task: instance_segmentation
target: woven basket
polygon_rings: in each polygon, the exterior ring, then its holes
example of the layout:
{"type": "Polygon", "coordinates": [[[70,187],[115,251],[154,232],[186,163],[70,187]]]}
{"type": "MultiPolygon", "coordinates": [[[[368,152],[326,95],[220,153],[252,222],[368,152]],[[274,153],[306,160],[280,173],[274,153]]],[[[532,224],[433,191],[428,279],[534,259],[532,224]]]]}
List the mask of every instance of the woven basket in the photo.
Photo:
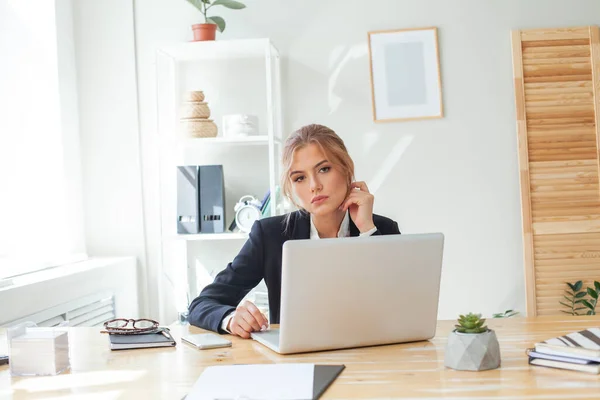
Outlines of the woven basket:
{"type": "Polygon", "coordinates": [[[192,102],[203,102],[205,98],[203,91],[187,91],[184,96],[183,101],[192,102]]]}
{"type": "Polygon", "coordinates": [[[181,121],[182,129],[185,134],[190,137],[204,138],[213,137],[217,137],[218,129],[216,125],[212,120],[208,119],[182,119],[181,121]]]}
{"type": "Polygon", "coordinates": [[[180,113],[180,119],[195,119],[202,118],[206,119],[210,117],[210,110],[206,102],[185,102],[181,104],[180,113]]]}

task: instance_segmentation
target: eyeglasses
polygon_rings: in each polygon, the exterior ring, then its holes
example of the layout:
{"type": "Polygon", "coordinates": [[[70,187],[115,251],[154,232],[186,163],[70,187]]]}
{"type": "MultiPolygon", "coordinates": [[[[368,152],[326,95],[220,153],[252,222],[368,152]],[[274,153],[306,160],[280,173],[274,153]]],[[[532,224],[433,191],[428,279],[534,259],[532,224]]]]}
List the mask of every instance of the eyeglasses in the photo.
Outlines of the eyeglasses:
{"type": "Polygon", "coordinates": [[[101,333],[120,334],[133,334],[150,333],[158,330],[159,322],[149,319],[128,319],[116,318],[108,321],[104,323],[105,330],[101,333]]]}

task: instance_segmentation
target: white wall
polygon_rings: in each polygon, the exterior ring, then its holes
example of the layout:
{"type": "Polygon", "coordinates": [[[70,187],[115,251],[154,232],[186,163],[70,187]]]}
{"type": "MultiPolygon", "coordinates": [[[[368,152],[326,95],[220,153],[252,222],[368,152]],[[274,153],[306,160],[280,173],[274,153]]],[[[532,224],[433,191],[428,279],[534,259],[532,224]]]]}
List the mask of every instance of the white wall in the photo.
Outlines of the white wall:
{"type": "Polygon", "coordinates": [[[78,78],[81,146],[83,178],[83,194],[85,214],[85,235],[88,251],[91,256],[135,256],[138,262],[138,280],[143,315],[156,316],[156,311],[146,307],[147,280],[145,267],[146,261],[145,248],[138,120],[133,0],[75,0],[73,4],[76,61],[78,78]]]}
{"type": "MultiPolygon", "coordinates": [[[[452,1],[436,0],[305,0],[301,1],[247,0],[248,8],[241,11],[219,9],[218,13],[226,19],[229,28],[218,39],[270,37],[282,53],[283,65],[285,128],[287,132],[307,123],[323,123],[335,129],[345,140],[356,163],[357,178],[367,182],[376,195],[375,211],[396,219],[404,233],[440,231],[447,235],[439,314],[441,318],[454,318],[458,312],[477,311],[487,315],[510,308],[525,309],[516,135],[511,63],[510,29],[600,24],[600,2],[593,0],[456,0],[452,1]],[[373,30],[437,26],[439,32],[445,118],[440,120],[379,124],[372,123],[366,32],[373,30]]],[[[191,40],[190,24],[200,21],[200,15],[185,0],[145,0],[135,2],[140,118],[144,179],[145,218],[148,230],[147,242],[150,267],[156,268],[158,241],[158,215],[156,171],[155,92],[155,47],[158,42],[191,40]]]]}

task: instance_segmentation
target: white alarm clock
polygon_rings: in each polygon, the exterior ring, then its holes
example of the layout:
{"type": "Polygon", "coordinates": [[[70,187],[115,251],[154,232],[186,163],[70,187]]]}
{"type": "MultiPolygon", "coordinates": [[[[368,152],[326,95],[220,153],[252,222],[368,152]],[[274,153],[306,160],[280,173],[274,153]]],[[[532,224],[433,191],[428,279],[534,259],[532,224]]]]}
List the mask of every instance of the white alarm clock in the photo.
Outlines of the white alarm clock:
{"type": "Polygon", "coordinates": [[[236,224],[239,229],[244,232],[250,232],[253,223],[261,217],[261,209],[260,211],[261,202],[253,196],[247,195],[241,198],[235,206],[234,210],[236,214],[235,219],[236,224]]]}

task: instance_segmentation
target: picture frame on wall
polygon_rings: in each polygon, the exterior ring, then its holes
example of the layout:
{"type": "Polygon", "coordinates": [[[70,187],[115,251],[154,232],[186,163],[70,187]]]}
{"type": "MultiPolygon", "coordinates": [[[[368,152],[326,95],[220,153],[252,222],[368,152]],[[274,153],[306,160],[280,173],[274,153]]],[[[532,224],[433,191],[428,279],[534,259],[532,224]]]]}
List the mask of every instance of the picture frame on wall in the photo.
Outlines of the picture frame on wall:
{"type": "Polygon", "coordinates": [[[443,118],[443,109],[437,28],[433,27],[424,28],[389,30],[368,32],[368,38],[373,118],[374,122],[389,122],[422,119],[443,118]]]}

